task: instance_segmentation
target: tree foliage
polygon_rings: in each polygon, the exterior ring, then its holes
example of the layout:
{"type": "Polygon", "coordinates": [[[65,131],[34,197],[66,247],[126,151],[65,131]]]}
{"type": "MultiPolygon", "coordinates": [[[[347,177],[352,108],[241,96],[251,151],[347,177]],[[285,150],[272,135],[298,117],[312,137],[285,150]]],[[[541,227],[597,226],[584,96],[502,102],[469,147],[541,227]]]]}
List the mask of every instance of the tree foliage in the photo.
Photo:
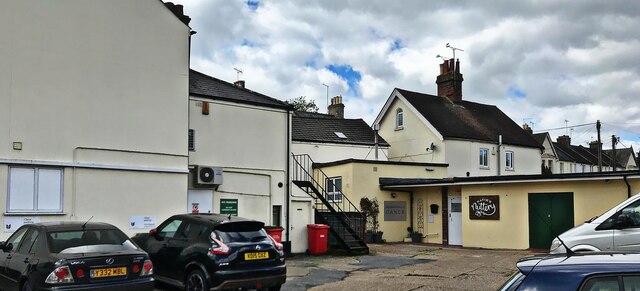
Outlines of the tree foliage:
{"type": "Polygon", "coordinates": [[[289,105],[293,106],[296,111],[310,112],[317,113],[319,110],[314,100],[308,100],[307,101],[306,96],[299,96],[299,97],[284,101],[286,103],[289,105]]]}

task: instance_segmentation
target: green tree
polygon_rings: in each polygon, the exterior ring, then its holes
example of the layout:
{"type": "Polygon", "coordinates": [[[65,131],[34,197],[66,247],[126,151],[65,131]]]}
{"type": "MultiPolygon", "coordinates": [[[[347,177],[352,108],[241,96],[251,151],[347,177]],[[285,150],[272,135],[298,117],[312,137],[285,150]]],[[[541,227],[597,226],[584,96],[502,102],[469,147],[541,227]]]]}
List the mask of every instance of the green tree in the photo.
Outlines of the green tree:
{"type": "Polygon", "coordinates": [[[299,97],[284,101],[286,103],[292,106],[293,106],[296,111],[310,112],[317,113],[319,110],[314,100],[308,100],[307,101],[306,96],[299,96],[299,97]]]}

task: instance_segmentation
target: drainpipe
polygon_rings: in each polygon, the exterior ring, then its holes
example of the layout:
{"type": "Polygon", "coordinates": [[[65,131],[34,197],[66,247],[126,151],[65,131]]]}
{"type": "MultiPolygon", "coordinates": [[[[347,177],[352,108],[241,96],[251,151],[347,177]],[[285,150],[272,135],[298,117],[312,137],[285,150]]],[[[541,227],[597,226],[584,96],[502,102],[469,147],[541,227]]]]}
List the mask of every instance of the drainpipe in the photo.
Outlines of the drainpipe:
{"type": "Polygon", "coordinates": [[[497,159],[497,175],[500,176],[501,174],[501,151],[500,149],[502,145],[502,135],[499,135],[498,138],[497,159]]]}
{"type": "Polygon", "coordinates": [[[413,191],[409,191],[410,199],[410,225],[411,229],[415,231],[414,226],[414,195],[413,191]]]}
{"type": "Polygon", "coordinates": [[[286,217],[285,240],[288,247],[288,251],[291,252],[290,231],[290,201],[291,197],[290,188],[290,182],[291,152],[290,146],[291,140],[290,128],[291,124],[291,114],[289,110],[286,110],[286,116],[287,114],[286,123],[287,149],[286,150],[286,176],[285,191],[286,217]]]}
{"type": "Polygon", "coordinates": [[[632,195],[631,186],[628,181],[627,179],[627,175],[623,175],[623,178],[625,182],[627,187],[628,197],[629,199],[632,195]]]}
{"type": "Polygon", "coordinates": [[[373,128],[374,130],[374,140],[375,146],[374,144],[375,152],[375,160],[378,160],[379,156],[378,155],[379,147],[378,143],[379,143],[378,133],[380,126],[379,124],[374,124],[373,128]]]}

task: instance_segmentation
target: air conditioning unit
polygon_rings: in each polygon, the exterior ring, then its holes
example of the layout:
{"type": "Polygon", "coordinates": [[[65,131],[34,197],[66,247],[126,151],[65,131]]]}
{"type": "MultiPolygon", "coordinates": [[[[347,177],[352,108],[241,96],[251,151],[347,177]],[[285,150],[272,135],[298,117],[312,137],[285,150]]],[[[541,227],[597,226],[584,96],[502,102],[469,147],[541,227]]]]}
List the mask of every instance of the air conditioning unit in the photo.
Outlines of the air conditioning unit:
{"type": "Polygon", "coordinates": [[[204,185],[217,186],[222,185],[223,181],[223,169],[220,167],[196,166],[195,170],[196,174],[196,178],[195,180],[198,185],[204,185]]]}

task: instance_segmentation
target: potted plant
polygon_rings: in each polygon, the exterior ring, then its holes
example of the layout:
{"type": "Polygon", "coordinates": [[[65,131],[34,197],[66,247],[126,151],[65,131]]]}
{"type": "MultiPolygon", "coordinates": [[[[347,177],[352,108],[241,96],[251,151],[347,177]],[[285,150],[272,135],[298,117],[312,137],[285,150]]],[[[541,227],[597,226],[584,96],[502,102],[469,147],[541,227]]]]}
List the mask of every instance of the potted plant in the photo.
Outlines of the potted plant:
{"type": "Polygon", "coordinates": [[[407,227],[408,235],[411,239],[412,243],[421,243],[423,238],[423,234],[422,233],[417,231],[413,231],[412,227],[407,227]]]}
{"type": "Polygon", "coordinates": [[[366,234],[365,240],[368,242],[380,243],[383,242],[382,239],[383,232],[379,230],[379,223],[378,219],[379,211],[379,206],[378,202],[376,198],[370,199],[366,197],[362,197],[360,201],[360,207],[363,214],[366,220],[367,229],[366,234]]]}

